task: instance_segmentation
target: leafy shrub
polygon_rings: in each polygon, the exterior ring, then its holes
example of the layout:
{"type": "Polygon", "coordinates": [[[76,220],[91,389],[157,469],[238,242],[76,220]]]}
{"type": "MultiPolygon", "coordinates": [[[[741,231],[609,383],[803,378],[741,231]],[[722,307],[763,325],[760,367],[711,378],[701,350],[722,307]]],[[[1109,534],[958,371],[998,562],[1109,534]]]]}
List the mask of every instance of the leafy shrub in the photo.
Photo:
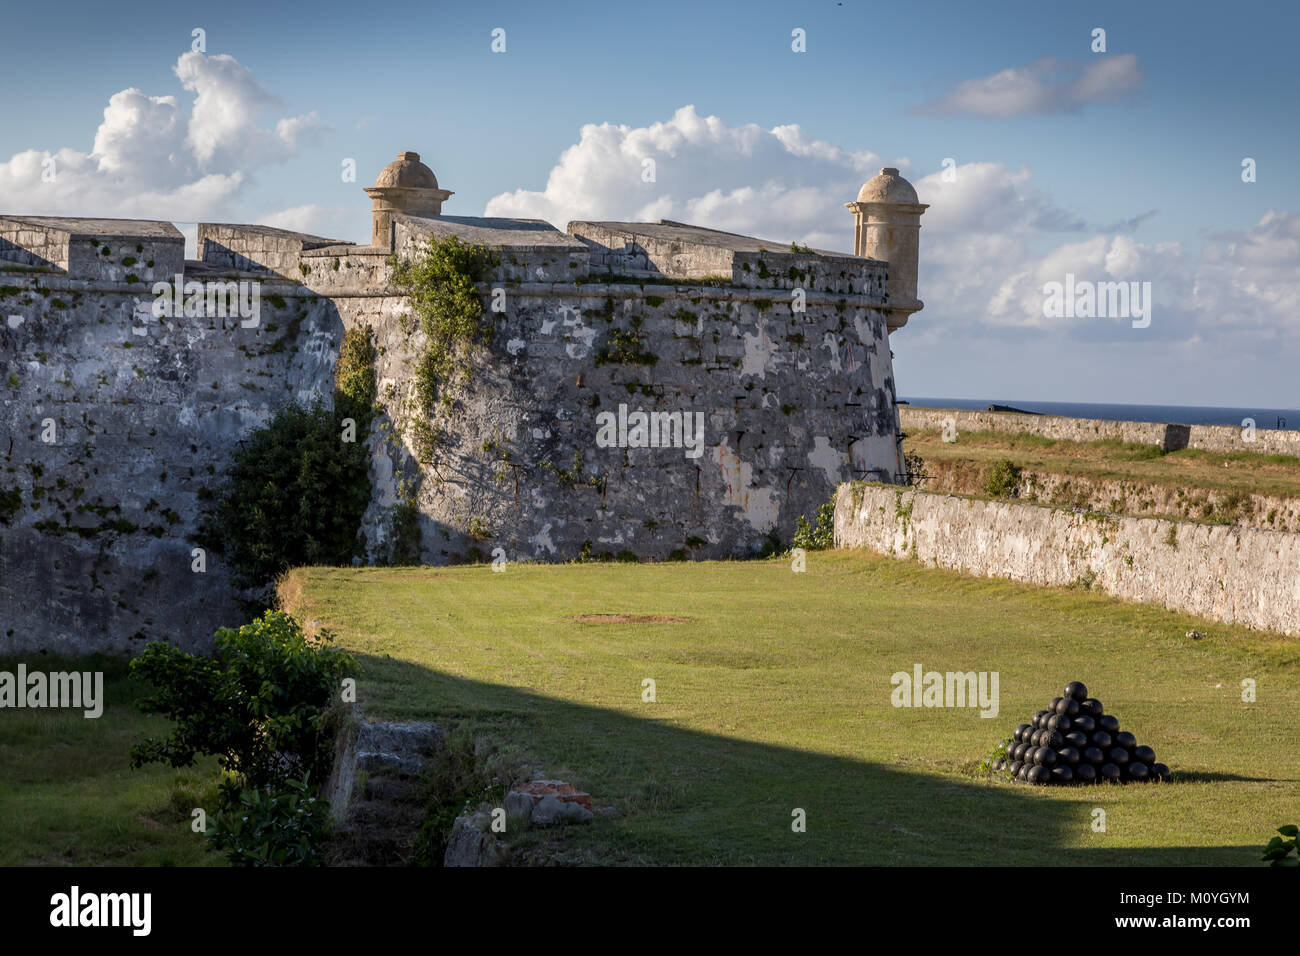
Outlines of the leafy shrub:
{"type": "Polygon", "coordinates": [[[835,505],[832,501],[821,506],[816,513],[816,524],[812,527],[802,515],[797,517],[796,528],[792,541],[792,547],[807,550],[824,550],[833,546],[835,505]]]}
{"type": "Polygon", "coordinates": [[[985,493],[993,497],[1016,497],[1018,490],[1022,469],[1010,460],[1002,460],[995,463],[985,483],[985,493]]]}
{"type": "Polygon", "coordinates": [[[924,471],[925,465],[923,458],[914,452],[906,452],[904,456],[906,475],[906,484],[915,487],[919,487],[925,479],[924,471]]]}
{"type": "Polygon", "coordinates": [[[374,415],[377,389],[374,365],[377,353],[368,329],[351,329],[346,331],[340,346],[339,356],[335,369],[335,383],[334,404],[340,418],[352,417],[356,422],[358,435],[363,437],[374,415]]]}
{"type": "Polygon", "coordinates": [[[236,582],[244,587],[263,587],[291,567],[302,565],[346,565],[359,549],[358,529],[371,496],[368,471],[368,455],[358,420],[358,441],[344,442],[342,419],[349,416],[319,407],[308,409],[288,405],[267,426],[252,433],[235,452],[225,483],[205,524],[203,538],[223,556],[232,569],[236,582]]]}
{"type": "Polygon", "coordinates": [[[1286,867],[1300,867],[1300,850],[1297,846],[1297,836],[1300,832],[1300,828],[1295,825],[1285,825],[1278,828],[1278,832],[1281,836],[1272,837],[1264,849],[1262,860],[1269,861],[1271,866],[1286,867]]]}
{"type": "Polygon", "coordinates": [[[318,797],[305,780],[284,780],[278,792],[269,787],[256,787],[240,790],[226,808],[219,813],[207,833],[212,848],[223,851],[232,865],[253,867],[321,865],[321,849],[330,829],[329,805],[318,797]]]}
{"type": "Polygon", "coordinates": [[[218,629],[211,658],[186,653],[162,642],[151,643],[130,665],[130,674],[153,685],[154,692],[136,702],[142,712],[160,714],[177,723],[167,739],[149,738],[131,747],[132,766],[164,761],[177,768],[191,766],[197,754],[214,754],[223,768],[238,776],[238,781],[259,788],[328,768],[332,744],[329,720],[342,680],[358,669],[352,656],[328,644],[328,633],[320,645],[309,643],[296,620],[284,612],[268,611],[263,617],[237,629],[218,629]]]}

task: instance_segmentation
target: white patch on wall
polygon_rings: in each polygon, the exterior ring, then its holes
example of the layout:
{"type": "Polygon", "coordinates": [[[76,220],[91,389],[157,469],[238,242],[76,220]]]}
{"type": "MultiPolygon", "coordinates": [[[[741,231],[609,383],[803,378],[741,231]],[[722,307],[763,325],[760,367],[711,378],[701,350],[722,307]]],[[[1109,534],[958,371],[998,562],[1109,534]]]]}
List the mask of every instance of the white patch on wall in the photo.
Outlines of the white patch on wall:
{"type": "Polygon", "coordinates": [[[873,331],[872,326],[867,316],[859,310],[854,314],[854,326],[860,341],[864,344],[871,345],[876,341],[876,337],[873,331]]]}
{"type": "Polygon", "coordinates": [[[529,538],[529,542],[533,547],[533,553],[537,554],[543,549],[552,554],[556,553],[557,550],[550,536],[550,531],[553,523],[547,522],[537,534],[529,538]]]}
{"type": "Polygon", "coordinates": [[[9,315],[7,318],[7,323],[10,329],[16,329],[22,325],[24,321],[24,316],[20,315],[9,315]]]}
{"type": "Polygon", "coordinates": [[[506,350],[511,356],[515,356],[527,346],[526,340],[522,339],[510,339],[506,345],[506,350]]]}
{"type": "Polygon", "coordinates": [[[739,507],[744,514],[747,521],[754,529],[764,532],[776,526],[778,511],[774,489],[752,487],[753,467],[730,451],[726,438],[720,445],[712,449],[711,456],[721,472],[725,487],[723,503],[739,507]]]}
{"type": "Polygon", "coordinates": [[[830,443],[829,439],[824,436],[815,436],[813,450],[807,454],[807,459],[812,466],[821,469],[827,478],[828,483],[837,484],[842,480],[843,466],[849,461],[849,456],[835,449],[830,443]]]}
{"type": "Polygon", "coordinates": [[[394,474],[394,467],[391,457],[386,451],[386,444],[381,437],[376,436],[372,444],[370,458],[370,473],[372,488],[372,500],[377,500],[379,505],[386,509],[394,507],[399,502],[394,474]]]}
{"type": "Polygon", "coordinates": [[[771,338],[767,335],[764,321],[760,320],[756,334],[745,333],[744,338],[744,346],[745,350],[741,372],[742,377],[746,375],[754,375],[764,379],[766,370],[772,366],[775,360],[775,347],[771,338]]]}
{"type": "Polygon", "coordinates": [[[830,353],[829,365],[830,369],[836,372],[840,372],[843,370],[840,358],[840,341],[834,333],[828,332],[824,334],[823,345],[830,353]]]}
{"type": "Polygon", "coordinates": [[[573,359],[581,359],[586,357],[591,351],[596,334],[596,329],[585,324],[579,310],[570,306],[561,306],[561,321],[564,328],[572,331],[568,333],[570,340],[566,345],[566,354],[573,359]]]}
{"type": "Polygon", "coordinates": [[[898,446],[892,435],[862,437],[850,446],[850,454],[855,472],[867,480],[877,480],[892,479],[894,475],[902,471],[902,463],[899,456],[898,446]]]}

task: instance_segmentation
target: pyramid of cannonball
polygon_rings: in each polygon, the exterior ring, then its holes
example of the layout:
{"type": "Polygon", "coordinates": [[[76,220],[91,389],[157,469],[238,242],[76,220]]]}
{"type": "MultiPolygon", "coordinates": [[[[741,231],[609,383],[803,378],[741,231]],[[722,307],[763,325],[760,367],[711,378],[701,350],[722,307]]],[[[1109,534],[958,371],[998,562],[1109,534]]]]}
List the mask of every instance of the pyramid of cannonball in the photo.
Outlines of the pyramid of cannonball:
{"type": "Polygon", "coordinates": [[[1154,782],[1170,780],[1171,771],[1165,764],[1157,762],[1152,747],[1138,745],[1134,734],[1121,730],[1117,717],[1105,713],[1100,701],[1089,696],[1085,684],[1074,680],[1065,687],[1063,695],[1054,699],[1048,709],[1038,711],[1030,723],[1019,725],[1015,730],[1005,758],[993,761],[993,771],[1008,771],[1021,781],[1037,784],[1079,784],[1105,782],[1154,782]]]}

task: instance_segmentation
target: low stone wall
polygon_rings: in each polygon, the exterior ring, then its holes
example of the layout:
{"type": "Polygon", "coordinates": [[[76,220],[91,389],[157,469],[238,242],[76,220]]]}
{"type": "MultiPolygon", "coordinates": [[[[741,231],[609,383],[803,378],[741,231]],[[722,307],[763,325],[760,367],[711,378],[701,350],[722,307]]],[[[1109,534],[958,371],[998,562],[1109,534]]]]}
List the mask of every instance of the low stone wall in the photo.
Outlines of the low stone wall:
{"type": "Polygon", "coordinates": [[[1243,428],[1236,426],[1192,426],[1170,423],[1154,423],[1075,418],[1060,416],[950,409],[932,409],[899,405],[900,425],[904,431],[942,430],[949,419],[959,432],[990,431],[1005,433],[1026,433],[1059,440],[1094,441],[1110,439],[1156,446],[1168,451],[1190,448],[1221,453],[1245,452],[1300,456],[1300,431],[1256,428],[1252,441],[1243,440],[1243,428]]]}
{"type": "Polygon", "coordinates": [[[1015,502],[989,501],[924,493],[887,486],[844,483],[836,490],[835,547],[862,548],[979,575],[1057,586],[1083,583],[1122,598],[1151,603],[1217,620],[1294,634],[1300,631],[1300,535],[1254,529],[1068,511],[1015,502]]]}

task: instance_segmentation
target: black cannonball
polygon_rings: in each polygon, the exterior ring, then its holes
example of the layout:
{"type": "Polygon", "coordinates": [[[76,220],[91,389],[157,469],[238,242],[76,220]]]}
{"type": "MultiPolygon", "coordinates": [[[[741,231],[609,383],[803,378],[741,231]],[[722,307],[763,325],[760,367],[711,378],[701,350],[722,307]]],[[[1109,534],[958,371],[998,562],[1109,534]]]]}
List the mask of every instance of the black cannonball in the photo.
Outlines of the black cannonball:
{"type": "Polygon", "coordinates": [[[1051,770],[1051,782],[1058,784],[1065,784],[1072,783],[1074,779],[1074,773],[1071,767],[1067,765],[1058,765],[1051,770]]]}
{"type": "Polygon", "coordinates": [[[1157,762],[1149,766],[1152,776],[1162,782],[1167,781],[1171,778],[1171,772],[1169,767],[1163,763],[1157,762]]]}
{"type": "Polygon", "coordinates": [[[1103,713],[1103,706],[1101,702],[1095,698],[1086,698],[1080,705],[1081,712],[1095,719],[1099,718],[1103,713]]]}
{"type": "Polygon", "coordinates": [[[1130,732],[1124,731],[1114,733],[1114,737],[1116,745],[1131,749],[1137,747],[1135,735],[1130,732]]]}
{"type": "Polygon", "coordinates": [[[1073,729],[1071,732],[1065,735],[1064,739],[1067,744],[1077,749],[1081,750],[1088,745],[1088,737],[1083,733],[1073,729]]]}
{"type": "Polygon", "coordinates": [[[1034,728],[1029,724],[1022,724],[1017,727],[1013,736],[1016,742],[1021,742],[1026,740],[1028,735],[1034,728]]]}
{"type": "Polygon", "coordinates": [[[1134,761],[1129,763],[1126,769],[1127,776],[1131,779],[1137,781],[1146,781],[1149,777],[1149,768],[1145,763],[1138,761],[1134,761]]]}
{"type": "Polygon", "coordinates": [[[1003,765],[1005,761],[998,759],[993,761],[991,766],[991,770],[995,772],[1001,770],[1003,765]]]}
{"type": "Polygon", "coordinates": [[[1121,776],[1121,771],[1120,767],[1113,763],[1105,763],[1100,767],[1099,774],[1101,779],[1108,781],[1114,782],[1119,780],[1121,776]]]}
{"type": "Polygon", "coordinates": [[[1041,710],[1035,713],[1033,720],[1033,726],[1037,729],[1042,727],[1045,720],[1055,710],[1041,710]]]}
{"type": "Polygon", "coordinates": [[[1110,762],[1122,767],[1130,762],[1130,756],[1129,752],[1126,748],[1115,746],[1110,749],[1107,753],[1107,758],[1110,762]]]}
{"type": "Polygon", "coordinates": [[[1063,734],[1055,731],[1047,731],[1042,740],[1042,745],[1046,746],[1053,750],[1060,749],[1065,743],[1063,734]]]}
{"type": "Polygon", "coordinates": [[[1049,713],[1053,713],[1058,712],[1058,708],[1063,698],[1061,697],[1054,697],[1051,702],[1048,709],[1049,713]]]}
{"type": "Polygon", "coordinates": [[[1085,734],[1090,733],[1096,729],[1096,721],[1090,716],[1081,712],[1071,720],[1071,729],[1081,732],[1085,734]]]}
{"type": "Polygon", "coordinates": [[[1028,779],[1030,783],[1039,785],[1047,783],[1051,777],[1051,772],[1046,766],[1040,765],[1035,765],[1030,771],[1028,775],[1028,779]]]}
{"type": "Polygon", "coordinates": [[[1114,735],[1119,729],[1119,721],[1117,717],[1109,714],[1102,714],[1096,718],[1098,728],[1114,735]]]}
{"type": "Polygon", "coordinates": [[[1108,750],[1113,744],[1113,739],[1110,733],[1103,730],[1097,730],[1092,733],[1089,738],[1091,744],[1104,750],[1108,750]]]}
{"type": "Polygon", "coordinates": [[[1091,765],[1098,766],[1105,762],[1105,755],[1103,750],[1095,746],[1089,746],[1081,752],[1081,760],[1091,765]]]}
{"type": "Polygon", "coordinates": [[[1072,681],[1066,685],[1064,692],[1064,696],[1080,702],[1084,701],[1087,697],[1087,688],[1082,682],[1076,681],[1072,681]]]}
{"type": "Polygon", "coordinates": [[[1055,750],[1048,747],[1042,747],[1035,753],[1035,764],[1049,768],[1056,766],[1058,760],[1058,756],[1055,750]]]}
{"type": "Polygon", "coordinates": [[[1010,771],[1012,775],[1018,775],[1019,771],[1024,765],[1023,761],[1015,760],[1010,763],[1007,768],[1010,771]]]}
{"type": "Polygon", "coordinates": [[[1096,768],[1093,764],[1081,762],[1079,765],[1073,768],[1075,781],[1082,783],[1092,783],[1096,781],[1097,777],[1097,772],[1096,768]]]}
{"type": "Polygon", "coordinates": [[[1063,734],[1071,730],[1072,724],[1071,717],[1058,713],[1048,718],[1048,729],[1060,732],[1063,734]]]}
{"type": "Polygon", "coordinates": [[[1056,713],[1072,717],[1079,713],[1079,705],[1077,701],[1071,698],[1062,698],[1055,708],[1056,713]]]}
{"type": "Polygon", "coordinates": [[[1149,769],[1155,761],[1155,752],[1151,747],[1143,745],[1137,746],[1133,749],[1133,758],[1146,764],[1149,769]]]}
{"type": "Polygon", "coordinates": [[[1032,764],[1026,762],[1022,764],[1016,775],[1019,780],[1024,781],[1028,781],[1028,775],[1033,766],[1032,764]]]}
{"type": "Polygon", "coordinates": [[[1058,763],[1067,765],[1073,767],[1078,765],[1080,761],[1080,754],[1078,750],[1071,746],[1066,746],[1057,751],[1058,763]]]}

